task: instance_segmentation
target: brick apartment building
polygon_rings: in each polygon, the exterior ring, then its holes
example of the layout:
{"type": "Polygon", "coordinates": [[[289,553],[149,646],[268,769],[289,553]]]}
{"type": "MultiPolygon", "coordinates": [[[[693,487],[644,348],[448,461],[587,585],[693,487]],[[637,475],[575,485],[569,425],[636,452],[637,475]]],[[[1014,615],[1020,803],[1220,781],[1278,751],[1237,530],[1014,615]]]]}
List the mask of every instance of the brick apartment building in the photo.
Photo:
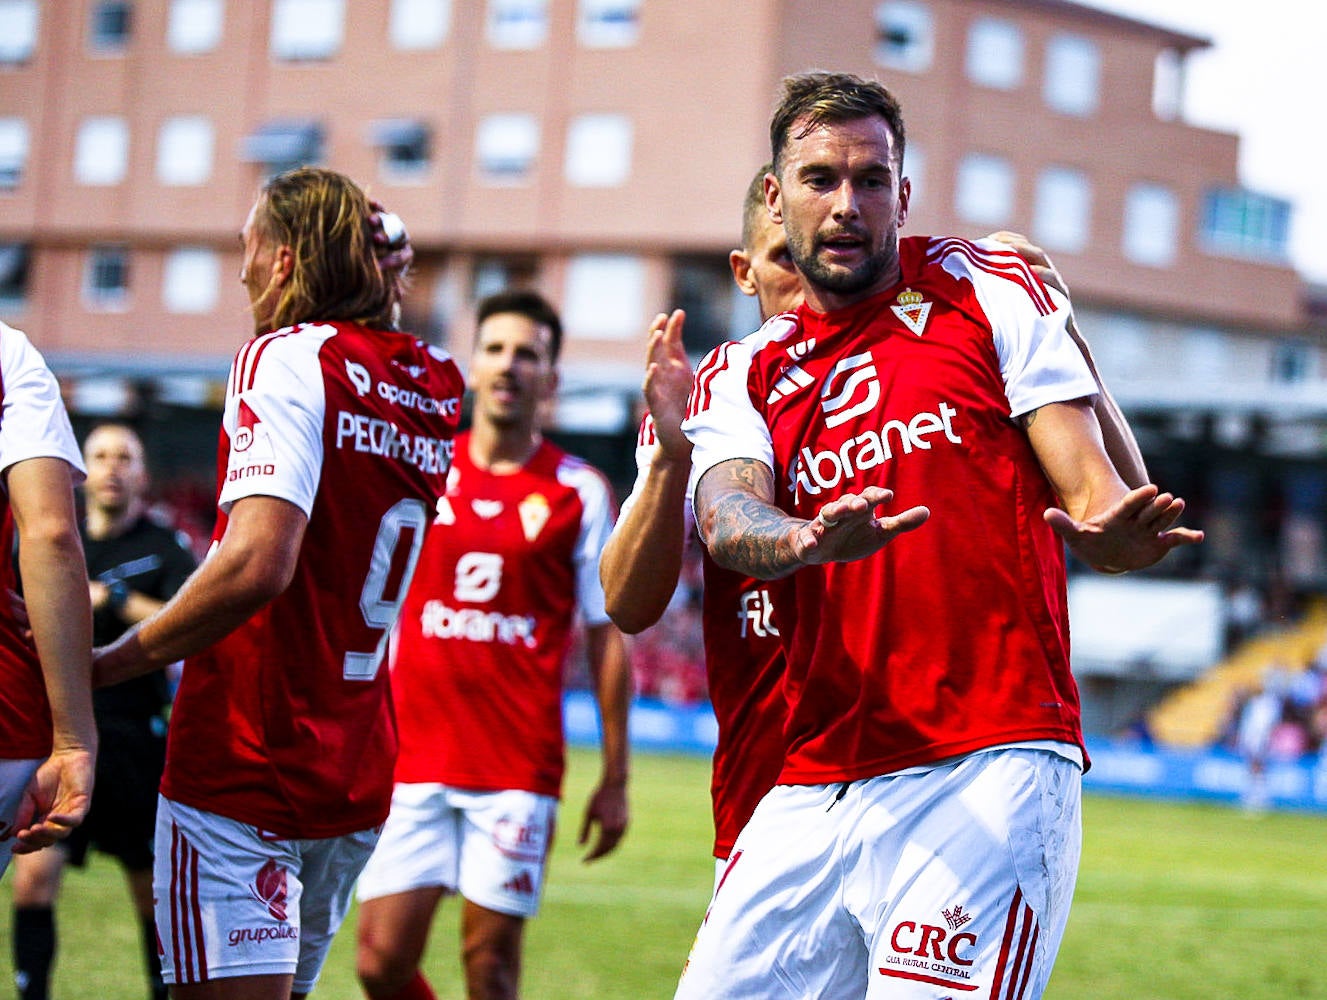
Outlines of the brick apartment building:
{"type": "Polygon", "coordinates": [[[1212,535],[1200,558],[1217,567],[1240,559],[1322,583],[1327,351],[1286,253],[1290,205],[1239,185],[1236,136],[1187,125],[1180,117],[1185,60],[1206,40],[1059,0],[0,0],[0,318],[27,331],[61,376],[77,419],[118,412],[142,422],[166,471],[208,467],[221,382],[232,350],[249,331],[237,232],[261,179],[292,164],[320,162],[350,173],[407,220],[419,255],[408,314],[411,327],[465,355],[476,298],[507,284],[535,285],[562,306],[568,330],[564,400],[554,422],[621,479],[629,462],[644,328],[655,311],[684,305],[695,350],[755,327],[756,311],[729,281],[725,255],[738,237],[740,197],[755,168],[768,157],[767,120],[782,75],[810,68],[846,69],[883,80],[900,95],[909,120],[908,164],[915,195],[907,231],[979,235],[1002,227],[1023,231],[1049,249],[1067,277],[1102,369],[1136,424],[1157,478],[1193,499],[1212,535]],[[1248,518],[1252,505],[1276,516],[1248,518]]]}

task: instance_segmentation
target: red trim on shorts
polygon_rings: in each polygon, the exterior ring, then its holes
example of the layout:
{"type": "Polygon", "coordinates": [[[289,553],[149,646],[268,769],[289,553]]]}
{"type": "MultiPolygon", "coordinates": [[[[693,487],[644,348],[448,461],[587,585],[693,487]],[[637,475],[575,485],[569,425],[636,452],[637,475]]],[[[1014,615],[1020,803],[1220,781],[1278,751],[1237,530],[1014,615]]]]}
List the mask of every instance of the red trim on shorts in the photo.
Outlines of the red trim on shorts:
{"type": "Polygon", "coordinates": [[[181,984],[208,981],[206,952],[199,892],[199,859],[197,850],[187,841],[176,824],[172,823],[171,872],[170,892],[171,934],[174,948],[173,963],[176,983],[181,984]]]}
{"type": "Polygon", "coordinates": [[[960,991],[975,991],[980,987],[976,984],[959,983],[949,979],[885,968],[879,968],[878,971],[885,976],[920,982],[960,991]]]}
{"type": "Polygon", "coordinates": [[[1025,901],[1020,887],[1012,898],[1006,920],[1005,930],[990,994],[990,1000],[1017,1000],[1025,994],[1028,985],[1036,944],[1039,937],[1039,925],[1032,909],[1025,901]],[[1013,946],[1016,931],[1018,935],[1017,947],[1013,946]]]}

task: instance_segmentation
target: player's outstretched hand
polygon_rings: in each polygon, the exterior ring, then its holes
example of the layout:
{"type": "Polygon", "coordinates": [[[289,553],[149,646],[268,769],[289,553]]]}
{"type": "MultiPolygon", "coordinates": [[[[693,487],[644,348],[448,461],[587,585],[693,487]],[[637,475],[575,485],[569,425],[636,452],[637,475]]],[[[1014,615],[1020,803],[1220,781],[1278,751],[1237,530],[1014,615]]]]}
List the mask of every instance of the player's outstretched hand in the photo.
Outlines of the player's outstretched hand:
{"type": "Polygon", "coordinates": [[[846,494],[824,505],[816,517],[798,528],[793,544],[795,554],[803,564],[854,561],[874,554],[898,535],[919,528],[929,517],[929,509],[923,506],[915,506],[895,515],[877,515],[877,508],[895,499],[893,491],[878,487],[865,487],[860,494],[846,494]]]}
{"type": "Polygon", "coordinates": [[[1062,538],[1076,557],[1100,572],[1118,573],[1145,568],[1159,561],[1174,548],[1203,542],[1204,533],[1198,530],[1174,527],[1185,508],[1184,501],[1168,493],[1161,493],[1155,485],[1147,484],[1129,492],[1111,508],[1084,521],[1079,521],[1057,507],[1045,511],[1045,520],[1062,538]]]}
{"type": "Polygon", "coordinates": [[[693,372],[683,344],[684,310],[675,310],[670,314],[659,313],[649,328],[643,394],[654,422],[659,448],[665,456],[677,462],[690,461],[691,445],[681,430],[693,384],[693,372]]]}
{"type": "Polygon", "coordinates": [[[17,814],[15,854],[33,853],[65,838],[84,820],[90,806],[95,770],[95,752],[88,747],[56,749],[37,770],[25,792],[17,814]]]}
{"type": "Polygon", "coordinates": [[[587,805],[577,842],[580,847],[590,843],[592,831],[597,826],[597,833],[592,844],[582,860],[586,862],[593,861],[610,853],[616,848],[624,835],[628,825],[628,810],[625,784],[601,784],[593,793],[587,805]]]}
{"type": "Polygon", "coordinates": [[[1003,230],[990,234],[989,238],[1007,244],[1026,261],[1044,284],[1055,288],[1068,298],[1069,294],[1067,283],[1051,261],[1045,250],[1032,242],[1022,234],[1003,230]]]}

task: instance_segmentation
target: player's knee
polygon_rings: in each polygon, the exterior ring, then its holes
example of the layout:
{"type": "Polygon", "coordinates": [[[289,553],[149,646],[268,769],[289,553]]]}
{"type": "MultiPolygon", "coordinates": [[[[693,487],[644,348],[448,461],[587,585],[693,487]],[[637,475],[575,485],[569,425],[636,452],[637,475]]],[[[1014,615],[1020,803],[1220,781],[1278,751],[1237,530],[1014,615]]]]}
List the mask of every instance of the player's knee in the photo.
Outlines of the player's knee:
{"type": "Polygon", "coordinates": [[[519,944],[513,947],[510,942],[485,940],[466,942],[462,950],[469,997],[487,1000],[516,1000],[520,968],[519,944]]]}
{"type": "Polygon", "coordinates": [[[368,996],[375,999],[393,997],[405,987],[413,977],[415,970],[408,958],[391,947],[389,942],[377,936],[364,933],[362,929],[357,944],[356,967],[358,979],[368,996]]]}

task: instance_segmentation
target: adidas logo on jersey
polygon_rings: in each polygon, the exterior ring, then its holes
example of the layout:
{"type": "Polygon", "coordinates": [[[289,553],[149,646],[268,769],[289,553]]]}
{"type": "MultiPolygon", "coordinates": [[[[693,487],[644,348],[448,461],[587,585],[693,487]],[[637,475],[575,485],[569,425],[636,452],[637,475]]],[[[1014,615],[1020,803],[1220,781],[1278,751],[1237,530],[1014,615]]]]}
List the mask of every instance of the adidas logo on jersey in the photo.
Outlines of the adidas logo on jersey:
{"type": "Polygon", "coordinates": [[[871,430],[846,440],[835,450],[812,451],[811,447],[802,448],[791,471],[789,487],[796,498],[804,494],[815,496],[827,489],[835,489],[866,471],[894,458],[896,448],[909,455],[915,449],[928,450],[932,449],[931,435],[943,432],[945,438],[955,444],[962,443],[962,438],[954,431],[953,419],[959,411],[942,401],[937,412],[922,411],[905,420],[888,420],[878,430],[871,430]]]}

